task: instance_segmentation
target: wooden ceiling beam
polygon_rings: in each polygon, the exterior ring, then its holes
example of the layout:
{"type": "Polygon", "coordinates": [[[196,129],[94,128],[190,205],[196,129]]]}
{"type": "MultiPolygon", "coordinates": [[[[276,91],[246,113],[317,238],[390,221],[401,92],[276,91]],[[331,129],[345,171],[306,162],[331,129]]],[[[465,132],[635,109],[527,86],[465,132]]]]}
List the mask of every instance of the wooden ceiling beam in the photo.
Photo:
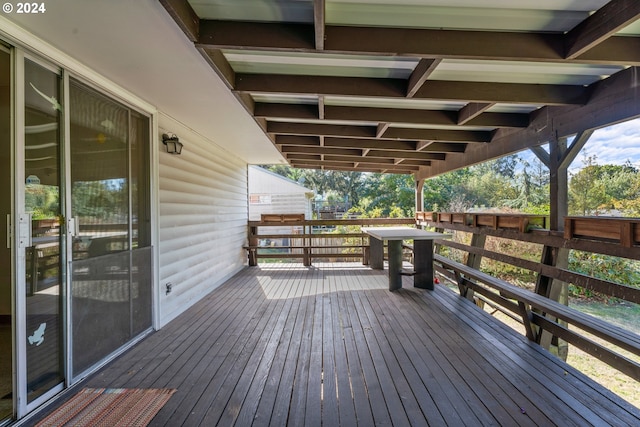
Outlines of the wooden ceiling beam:
{"type": "MultiPolygon", "coordinates": [[[[458,117],[459,113],[455,111],[387,108],[334,106],[325,106],[325,118],[333,120],[348,120],[370,122],[407,123],[444,126],[458,126],[458,117]]],[[[473,126],[500,127],[526,127],[529,123],[529,115],[514,113],[483,113],[467,121],[464,125],[473,126]]]]}
{"type": "Polygon", "coordinates": [[[325,147],[351,147],[361,149],[371,149],[405,151],[416,151],[416,141],[387,140],[371,139],[343,138],[329,137],[325,137],[325,147]]]}
{"type": "Polygon", "coordinates": [[[235,91],[240,91],[264,93],[289,94],[336,95],[345,96],[372,96],[398,98],[404,98],[406,82],[404,79],[393,79],[350,77],[291,75],[267,74],[237,74],[235,91]]]}
{"type": "MultiPolygon", "coordinates": [[[[315,136],[320,135],[332,137],[342,137],[372,139],[376,139],[376,128],[371,126],[338,125],[315,123],[270,122],[267,123],[266,132],[281,135],[304,135],[315,136]]],[[[452,130],[430,129],[423,129],[390,127],[385,134],[383,139],[398,140],[426,140],[442,142],[470,142],[483,143],[490,142],[493,134],[487,131],[452,130]]]]}
{"type": "Polygon", "coordinates": [[[404,158],[423,160],[445,160],[446,154],[442,153],[430,153],[402,151],[380,150],[369,149],[366,155],[362,155],[362,150],[345,148],[321,147],[284,146],[283,146],[282,153],[288,156],[292,154],[297,154],[333,156],[337,156],[345,158],[358,158],[360,162],[363,159],[375,158],[390,159],[394,160],[404,158]]]}
{"type": "Polygon", "coordinates": [[[267,132],[271,133],[289,135],[317,135],[360,138],[376,138],[376,128],[371,126],[337,125],[314,123],[300,123],[280,122],[270,121],[267,125],[267,132]]]}
{"type": "Polygon", "coordinates": [[[376,138],[382,138],[385,133],[389,127],[390,125],[390,123],[381,123],[377,126],[376,133],[376,138]]]}
{"type": "Polygon", "coordinates": [[[362,150],[357,149],[326,147],[297,146],[296,146],[281,146],[281,153],[298,153],[313,154],[330,155],[349,156],[358,157],[362,156],[362,150]]]}
{"type": "Polygon", "coordinates": [[[312,169],[328,169],[340,171],[384,173],[409,174],[417,172],[419,168],[417,167],[395,167],[387,165],[367,164],[362,165],[350,162],[345,163],[337,162],[306,162],[292,162],[292,166],[297,168],[312,169]]]}
{"type": "Polygon", "coordinates": [[[321,146],[318,136],[310,136],[288,135],[275,135],[275,143],[278,145],[304,146],[321,146]]]}
{"type": "Polygon", "coordinates": [[[422,58],[417,65],[411,75],[408,81],[406,98],[412,98],[437,67],[441,63],[442,59],[430,59],[422,58]]]}
{"type": "Polygon", "coordinates": [[[640,85],[640,67],[631,67],[593,85],[593,91],[589,104],[579,107],[545,107],[532,114],[530,126],[525,129],[507,132],[503,130],[497,132],[490,144],[479,145],[475,144],[468,146],[464,156],[449,156],[446,162],[434,163],[430,168],[422,168],[417,178],[424,179],[514,153],[535,146],[543,145],[556,137],[564,137],[607,126],[627,120],[640,117],[640,93],[637,89],[640,85]]]}
{"type": "Polygon", "coordinates": [[[326,106],[325,111],[325,115],[326,119],[335,120],[348,120],[370,122],[412,123],[439,125],[456,126],[456,114],[452,111],[409,109],[389,108],[358,107],[340,106],[326,106]]]}
{"type": "Polygon", "coordinates": [[[258,103],[255,103],[254,117],[275,118],[298,119],[321,119],[319,111],[319,106],[308,104],[295,104],[273,103],[258,103]]]}
{"type": "Polygon", "coordinates": [[[565,37],[566,51],[565,57],[568,59],[574,59],[612,36],[620,30],[632,23],[640,19],[640,3],[636,0],[611,0],[598,10],[567,33],[565,37]]]}
{"type": "Polygon", "coordinates": [[[443,160],[447,157],[445,153],[414,152],[395,151],[385,150],[370,150],[366,157],[369,158],[391,158],[395,159],[400,158],[412,159],[431,160],[443,160]]]}
{"type": "Polygon", "coordinates": [[[199,37],[195,46],[210,46],[223,49],[227,48],[232,49],[289,49],[315,51],[315,30],[313,25],[294,23],[277,23],[207,20],[200,20],[199,37]]]}
{"type": "MultiPolygon", "coordinates": [[[[451,100],[473,102],[492,102],[555,105],[565,105],[570,104],[581,105],[586,103],[588,92],[586,88],[576,85],[551,85],[533,84],[443,81],[427,80],[415,94],[413,98],[424,99],[451,100]]],[[[247,92],[290,94],[303,94],[353,96],[389,97],[394,98],[404,97],[406,81],[402,79],[393,79],[350,77],[315,76],[262,74],[246,74],[236,73],[235,91],[247,92]]]]}
{"type": "Polygon", "coordinates": [[[392,127],[385,133],[385,138],[389,139],[393,138],[407,140],[423,140],[447,142],[472,142],[483,143],[490,142],[492,138],[492,133],[487,131],[450,130],[430,129],[422,129],[406,128],[392,127]]]}
{"type": "Polygon", "coordinates": [[[494,103],[469,103],[459,110],[458,114],[457,123],[459,125],[463,125],[482,114],[483,113],[494,105],[494,103]]]}
{"type": "MultiPolygon", "coordinates": [[[[362,162],[356,161],[352,158],[345,159],[341,159],[328,161],[326,160],[322,162],[315,162],[312,160],[297,160],[293,159],[292,162],[309,164],[314,163],[321,163],[326,166],[345,166],[345,164],[351,164],[356,166],[361,164],[366,167],[383,168],[394,168],[394,163],[378,162],[362,162]]],[[[423,164],[417,165],[419,164],[408,165],[400,164],[398,169],[409,170],[417,170],[419,166],[423,166],[423,164]]]]}
{"type": "MultiPolygon", "coordinates": [[[[477,31],[370,27],[325,26],[324,51],[335,53],[375,55],[388,54],[426,58],[553,62],[560,63],[568,61],[565,56],[567,39],[561,34],[477,31]]],[[[315,52],[315,25],[309,24],[268,23],[212,20],[200,20],[196,46],[224,49],[245,49],[258,50],[271,49],[315,52]]],[[[591,49],[572,60],[579,63],[640,65],[640,37],[613,36],[605,40],[608,48],[595,51],[591,49]]],[[[192,30],[187,35],[191,40],[196,33],[192,30]]],[[[185,0],[173,0],[179,3],[189,3],[185,0]]]]}
{"type": "Polygon", "coordinates": [[[187,0],[160,0],[160,2],[191,42],[197,42],[199,38],[200,19],[187,0]]]}

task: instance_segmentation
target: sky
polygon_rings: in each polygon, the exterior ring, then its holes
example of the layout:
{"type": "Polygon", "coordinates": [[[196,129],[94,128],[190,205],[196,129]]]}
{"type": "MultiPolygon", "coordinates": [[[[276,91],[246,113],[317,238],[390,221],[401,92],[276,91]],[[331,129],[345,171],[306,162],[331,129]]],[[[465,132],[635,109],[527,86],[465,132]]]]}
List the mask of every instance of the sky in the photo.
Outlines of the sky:
{"type": "MultiPolygon", "coordinates": [[[[640,170],[640,119],[635,119],[608,127],[596,130],[587,142],[581,151],[569,167],[569,172],[574,172],[580,169],[584,166],[584,160],[588,157],[595,156],[595,163],[599,165],[613,164],[618,165],[622,165],[629,161],[640,170]]],[[[535,157],[530,151],[526,150],[519,153],[519,156],[530,162],[535,157]]]]}

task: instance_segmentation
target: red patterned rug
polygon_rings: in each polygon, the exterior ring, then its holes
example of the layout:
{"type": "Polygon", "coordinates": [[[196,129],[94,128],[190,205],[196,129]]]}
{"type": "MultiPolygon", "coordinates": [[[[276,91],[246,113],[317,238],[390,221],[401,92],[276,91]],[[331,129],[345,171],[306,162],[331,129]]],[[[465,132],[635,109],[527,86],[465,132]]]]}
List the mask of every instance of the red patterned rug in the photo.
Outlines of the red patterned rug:
{"type": "Polygon", "coordinates": [[[78,392],[74,397],[37,424],[38,427],[74,426],[110,426],[125,426],[129,427],[138,426],[146,426],[169,399],[176,390],[172,389],[94,389],[86,388],[78,392]]]}

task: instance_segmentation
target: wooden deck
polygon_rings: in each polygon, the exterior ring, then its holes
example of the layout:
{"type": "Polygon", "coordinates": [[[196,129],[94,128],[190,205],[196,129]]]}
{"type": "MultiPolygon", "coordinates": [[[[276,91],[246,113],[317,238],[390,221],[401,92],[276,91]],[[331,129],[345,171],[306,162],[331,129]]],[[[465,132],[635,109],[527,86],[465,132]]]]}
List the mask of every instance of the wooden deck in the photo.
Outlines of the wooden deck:
{"type": "Polygon", "coordinates": [[[88,380],[86,387],[173,388],[177,391],[152,422],[155,426],[274,425],[311,426],[432,425],[469,426],[490,425],[520,426],[539,425],[640,425],[640,410],[615,396],[440,285],[433,291],[414,289],[407,277],[402,290],[389,293],[386,273],[354,263],[304,265],[298,264],[278,264],[247,268],[163,329],[155,333],[88,380]]]}

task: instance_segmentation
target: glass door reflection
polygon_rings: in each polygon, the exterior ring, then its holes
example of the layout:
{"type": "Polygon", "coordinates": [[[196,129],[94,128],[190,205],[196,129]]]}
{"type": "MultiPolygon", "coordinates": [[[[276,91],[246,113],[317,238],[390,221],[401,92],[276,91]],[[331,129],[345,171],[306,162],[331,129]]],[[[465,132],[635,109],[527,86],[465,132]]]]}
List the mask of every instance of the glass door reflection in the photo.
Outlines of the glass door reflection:
{"type": "Polygon", "coordinates": [[[63,381],[63,331],[62,304],[63,299],[62,252],[60,177],[60,136],[62,107],[60,101],[60,75],[25,59],[24,95],[25,99],[25,189],[23,221],[31,221],[30,243],[26,248],[25,276],[26,312],[26,350],[27,402],[30,403],[63,381]]]}

